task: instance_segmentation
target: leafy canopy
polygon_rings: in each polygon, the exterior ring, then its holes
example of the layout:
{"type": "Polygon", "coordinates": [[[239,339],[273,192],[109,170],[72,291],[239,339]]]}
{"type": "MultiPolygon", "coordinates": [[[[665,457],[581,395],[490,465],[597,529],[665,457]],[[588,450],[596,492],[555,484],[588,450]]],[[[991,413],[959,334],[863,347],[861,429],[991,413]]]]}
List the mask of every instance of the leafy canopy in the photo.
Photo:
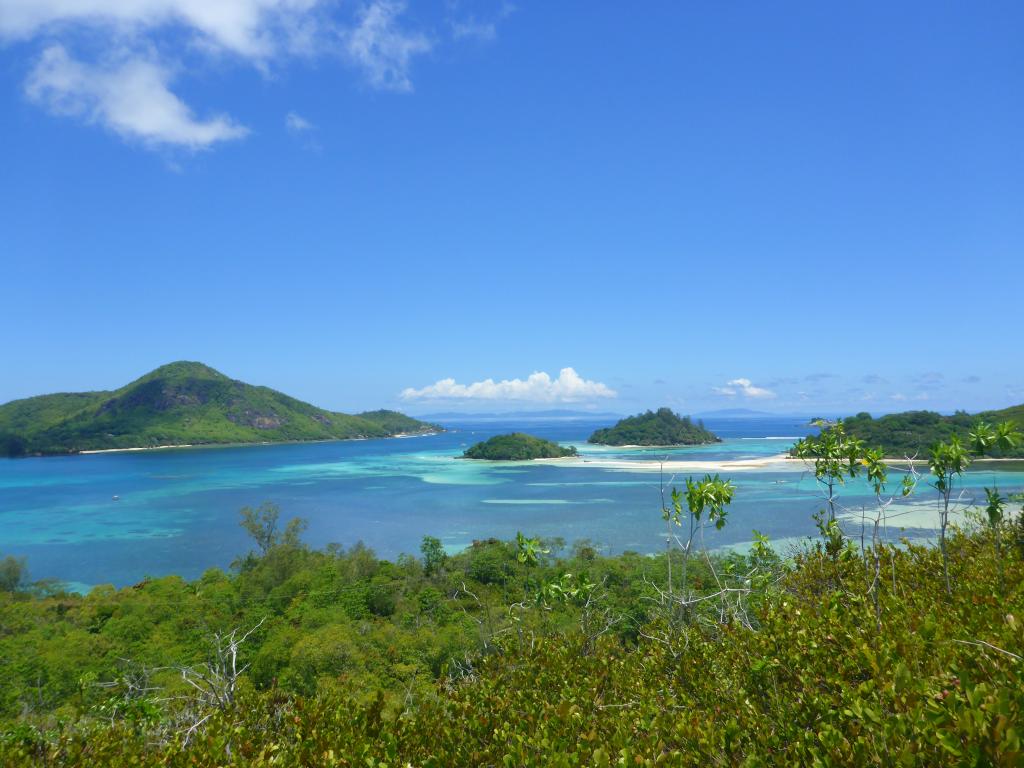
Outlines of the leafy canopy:
{"type": "Polygon", "coordinates": [[[463,457],[468,459],[491,460],[526,460],[571,457],[578,455],[574,446],[561,446],[557,443],[523,433],[512,433],[495,436],[485,441],[475,444],[464,452],[463,457]]]}
{"type": "Polygon", "coordinates": [[[665,446],[707,444],[721,441],[716,435],[704,427],[703,422],[693,422],[689,416],[682,417],[664,406],[655,412],[650,411],[623,419],[612,427],[600,429],[594,432],[587,441],[591,443],[609,445],[665,446]]]}

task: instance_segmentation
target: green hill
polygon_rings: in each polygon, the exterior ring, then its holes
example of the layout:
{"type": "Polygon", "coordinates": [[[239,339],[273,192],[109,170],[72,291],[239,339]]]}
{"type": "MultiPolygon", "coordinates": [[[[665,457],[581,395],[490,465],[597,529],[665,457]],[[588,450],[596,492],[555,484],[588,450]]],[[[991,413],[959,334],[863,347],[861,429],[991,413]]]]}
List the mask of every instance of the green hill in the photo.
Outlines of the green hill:
{"type": "Polygon", "coordinates": [[[577,456],[576,447],[563,447],[553,442],[522,433],[512,433],[496,436],[476,444],[465,451],[462,457],[471,459],[494,460],[528,460],[546,458],[557,458],[577,456]]]}
{"type": "MultiPolygon", "coordinates": [[[[887,456],[896,457],[915,456],[926,457],[933,443],[946,440],[955,434],[965,441],[970,430],[980,419],[993,424],[1011,420],[1024,430],[1024,404],[996,411],[987,411],[972,415],[962,411],[948,416],[929,411],[913,411],[886,415],[875,419],[869,413],[861,413],[844,420],[847,433],[863,440],[869,445],[882,447],[887,456]]],[[[1014,450],[1000,454],[1005,457],[1024,457],[1024,445],[1014,450]]]]}
{"type": "Polygon", "coordinates": [[[695,445],[720,442],[719,438],[704,427],[701,421],[694,423],[689,416],[681,417],[668,408],[664,407],[655,412],[650,411],[620,420],[614,427],[596,430],[587,442],[598,444],[619,446],[628,445],[653,446],[695,445]]]}
{"type": "Polygon", "coordinates": [[[14,401],[0,406],[0,455],[61,454],[90,450],[181,445],[299,441],[379,437],[435,431],[439,428],[395,412],[381,410],[352,415],[323,410],[266,387],[254,386],[233,379],[199,362],[176,362],[159,368],[116,391],[53,394],[14,401]]]}

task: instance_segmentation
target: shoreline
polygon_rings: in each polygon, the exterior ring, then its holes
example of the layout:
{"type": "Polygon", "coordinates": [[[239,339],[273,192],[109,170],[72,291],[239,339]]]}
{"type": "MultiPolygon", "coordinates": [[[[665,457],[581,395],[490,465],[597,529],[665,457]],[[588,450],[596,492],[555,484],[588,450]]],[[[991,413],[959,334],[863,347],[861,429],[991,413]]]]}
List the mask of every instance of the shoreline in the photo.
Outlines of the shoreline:
{"type": "Polygon", "coordinates": [[[246,442],[181,444],[103,449],[91,449],[59,454],[36,454],[36,458],[46,458],[56,456],[94,455],[98,454],[153,451],[175,449],[226,448],[255,447],[277,445],[294,445],[373,440],[382,440],[433,436],[443,432],[435,430],[429,432],[411,433],[397,433],[393,435],[374,437],[333,438],[325,439],[246,442]]]}
{"type": "Polygon", "coordinates": [[[775,454],[770,456],[751,459],[709,460],[700,460],[678,459],[665,461],[592,458],[585,456],[533,460],[538,462],[555,463],[559,466],[591,468],[624,471],[644,471],[648,472],[661,471],[673,472],[680,471],[701,471],[706,472],[751,471],[779,469],[805,470],[803,466],[798,467],[793,464],[787,454],[775,454]]]}
{"type": "Polygon", "coordinates": [[[95,449],[78,451],[67,455],[85,455],[109,453],[146,451],[170,449],[200,447],[194,444],[182,444],[178,445],[167,445],[144,447],[114,448],[112,449],[95,449]]]}
{"type": "MultiPolygon", "coordinates": [[[[648,445],[640,444],[628,444],[620,445],[605,443],[591,443],[587,441],[583,444],[598,446],[603,448],[620,449],[634,449],[653,450],[680,449],[700,447],[712,445],[717,445],[726,441],[722,439],[710,442],[648,445]]],[[[768,438],[771,439],[779,439],[777,438],[768,438]]]]}
{"type": "MultiPolygon", "coordinates": [[[[633,460],[584,455],[554,459],[537,459],[532,461],[554,464],[567,467],[585,467],[618,471],[637,471],[646,472],[663,471],[672,473],[690,471],[713,472],[785,471],[813,472],[813,464],[784,453],[759,458],[712,460],[686,459],[654,460],[633,460]]],[[[1002,458],[976,459],[971,465],[997,463],[1024,463],[1024,459],[1002,458]]],[[[897,469],[908,464],[907,459],[885,458],[884,463],[897,469]]],[[[917,458],[914,465],[924,474],[928,473],[927,460],[917,458]]]]}

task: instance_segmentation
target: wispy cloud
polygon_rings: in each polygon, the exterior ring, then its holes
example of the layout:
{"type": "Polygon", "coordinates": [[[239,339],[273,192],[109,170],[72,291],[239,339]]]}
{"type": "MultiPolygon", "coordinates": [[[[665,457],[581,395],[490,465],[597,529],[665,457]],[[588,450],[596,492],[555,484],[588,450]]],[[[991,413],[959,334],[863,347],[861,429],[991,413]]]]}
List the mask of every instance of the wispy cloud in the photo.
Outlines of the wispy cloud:
{"type": "Polygon", "coordinates": [[[804,377],[806,381],[814,382],[818,382],[830,379],[837,378],[836,374],[824,372],[820,372],[818,373],[813,373],[809,374],[804,377]]]}
{"type": "Polygon", "coordinates": [[[525,379],[512,379],[496,381],[490,378],[469,384],[460,384],[453,378],[443,379],[421,389],[407,388],[400,394],[403,400],[496,400],[548,402],[577,402],[602,398],[614,398],[618,393],[602,383],[584,379],[571,367],[561,369],[558,378],[553,379],[546,372],[535,372],[525,379]]]}
{"type": "Polygon", "coordinates": [[[401,92],[412,90],[410,71],[413,58],[431,50],[432,44],[425,34],[403,27],[399,22],[406,5],[398,0],[370,0],[356,7],[327,0],[0,0],[0,45],[37,40],[42,46],[24,88],[30,100],[54,114],[80,119],[150,147],[177,147],[194,150],[247,135],[247,130],[231,118],[220,115],[201,119],[179,94],[172,92],[173,74],[205,72],[228,61],[241,62],[265,73],[292,57],[341,56],[361,69],[372,88],[401,92]]]}
{"type": "Polygon", "coordinates": [[[737,378],[727,382],[725,386],[712,388],[714,392],[720,395],[732,397],[739,395],[749,398],[758,399],[769,399],[777,396],[772,390],[755,386],[750,379],[744,378],[737,378]]]}
{"type": "Polygon", "coordinates": [[[930,371],[921,374],[917,376],[913,377],[913,381],[919,388],[926,389],[935,389],[942,386],[945,380],[945,376],[942,372],[934,371],[930,371]]]}
{"type": "Polygon", "coordinates": [[[496,37],[496,24],[493,22],[481,22],[471,18],[463,21],[452,21],[451,24],[453,38],[457,39],[463,39],[470,38],[482,41],[493,41],[496,37]]]}
{"type": "Polygon", "coordinates": [[[73,27],[85,27],[105,29],[122,37],[138,35],[152,29],[172,26],[188,30],[198,38],[197,42],[249,58],[268,58],[280,49],[297,19],[311,13],[322,0],[0,0],[0,38],[27,39],[43,33],[51,34],[64,32],[73,27]]]}
{"type": "Polygon", "coordinates": [[[397,24],[397,19],[404,9],[404,4],[393,0],[376,0],[361,11],[358,25],[353,29],[344,33],[343,38],[348,57],[363,70],[370,84],[376,88],[399,91],[412,91],[412,85],[409,75],[410,64],[413,57],[431,50],[432,44],[425,35],[401,29],[397,24]]]}
{"type": "Polygon", "coordinates": [[[319,142],[317,126],[307,119],[296,112],[290,110],[285,117],[285,127],[289,135],[304,148],[317,153],[322,152],[323,148],[319,142]]]}
{"type": "Polygon", "coordinates": [[[292,111],[287,114],[285,120],[286,129],[291,133],[296,134],[306,133],[314,128],[313,124],[297,113],[292,111]]]}
{"type": "Polygon", "coordinates": [[[451,29],[451,35],[456,40],[476,40],[482,42],[490,42],[496,39],[498,23],[508,17],[516,10],[516,6],[510,2],[501,2],[496,9],[492,6],[489,10],[476,7],[473,12],[467,14],[456,0],[449,0],[451,16],[448,21],[451,29]]]}
{"type": "Polygon", "coordinates": [[[171,71],[145,56],[132,55],[104,65],[90,65],[72,58],[62,45],[52,45],[45,50],[31,71],[25,86],[29,99],[55,114],[84,118],[88,122],[102,125],[126,139],[137,140],[148,146],[174,145],[196,149],[206,148],[216,143],[243,138],[249,131],[224,115],[199,120],[189,107],[170,91],[171,71]]]}

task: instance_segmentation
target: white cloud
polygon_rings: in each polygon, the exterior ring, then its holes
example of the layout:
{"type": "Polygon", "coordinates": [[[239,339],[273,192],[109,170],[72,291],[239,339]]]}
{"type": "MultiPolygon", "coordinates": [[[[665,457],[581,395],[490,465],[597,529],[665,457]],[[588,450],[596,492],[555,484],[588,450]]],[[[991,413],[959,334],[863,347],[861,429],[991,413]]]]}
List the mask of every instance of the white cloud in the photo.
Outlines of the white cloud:
{"type": "Polygon", "coordinates": [[[125,35],[171,25],[181,26],[193,31],[209,44],[249,58],[264,58],[273,54],[288,30],[294,28],[296,19],[309,14],[322,0],[0,0],[0,38],[30,38],[42,33],[58,32],[69,26],[109,27],[125,35]]]}
{"type": "Polygon", "coordinates": [[[308,131],[314,128],[313,124],[301,116],[294,112],[290,112],[286,115],[285,124],[288,131],[295,134],[300,134],[308,131]]]}
{"type": "Polygon", "coordinates": [[[474,39],[483,42],[489,42],[496,39],[498,22],[506,19],[515,12],[516,6],[510,2],[502,2],[495,8],[493,3],[491,9],[482,8],[477,5],[475,11],[466,15],[457,0],[448,0],[451,14],[448,21],[451,28],[452,37],[457,40],[468,39],[474,39]]]}
{"type": "Polygon", "coordinates": [[[764,399],[774,398],[777,395],[772,391],[768,389],[759,387],[753,385],[750,379],[744,378],[738,378],[728,381],[724,387],[712,387],[713,391],[721,395],[732,397],[738,395],[742,395],[747,398],[764,399]]]}
{"type": "Polygon", "coordinates": [[[358,26],[343,34],[345,49],[349,58],[363,69],[371,85],[377,88],[399,91],[411,91],[412,85],[409,76],[410,61],[414,55],[425,53],[431,50],[432,44],[424,35],[400,30],[396,24],[396,19],[404,10],[404,4],[395,0],[376,0],[361,10],[358,26]]]}
{"type": "Polygon", "coordinates": [[[395,91],[411,91],[410,66],[414,57],[431,50],[431,43],[424,34],[400,28],[399,19],[406,6],[397,0],[370,0],[361,7],[329,0],[0,0],[0,44],[22,41],[47,41],[25,87],[30,99],[55,113],[84,119],[151,146],[206,147],[220,141],[241,138],[247,131],[226,117],[198,120],[189,106],[169,88],[174,70],[202,71],[227,56],[264,72],[291,56],[341,56],[363,68],[371,87],[395,91]]]}
{"type": "Polygon", "coordinates": [[[45,50],[28,77],[25,88],[29,99],[56,114],[80,117],[91,123],[103,125],[123,137],[139,141],[150,146],[173,145],[195,149],[206,148],[218,142],[243,138],[248,130],[223,115],[204,120],[197,119],[192,112],[168,87],[172,77],[169,71],[153,60],[140,56],[129,56],[108,65],[91,65],[73,59],[61,45],[53,45],[45,50]]]}
{"type": "Polygon", "coordinates": [[[583,379],[572,367],[562,368],[557,379],[552,379],[546,372],[535,372],[526,379],[514,379],[495,382],[492,378],[466,385],[457,383],[453,378],[444,379],[421,389],[407,388],[401,394],[402,400],[439,399],[466,400],[468,399],[532,401],[539,402],[576,402],[599,398],[612,398],[617,396],[616,392],[602,383],[583,379]]]}

